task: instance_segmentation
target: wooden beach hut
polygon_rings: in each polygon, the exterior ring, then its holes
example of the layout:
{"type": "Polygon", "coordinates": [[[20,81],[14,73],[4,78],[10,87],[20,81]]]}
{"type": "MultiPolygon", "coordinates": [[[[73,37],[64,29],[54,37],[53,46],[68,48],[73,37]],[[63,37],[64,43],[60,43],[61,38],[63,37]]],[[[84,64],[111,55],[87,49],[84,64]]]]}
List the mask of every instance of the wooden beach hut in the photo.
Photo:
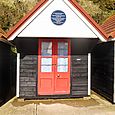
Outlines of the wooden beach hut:
{"type": "Polygon", "coordinates": [[[11,46],[13,49],[14,45],[7,40],[7,35],[1,28],[0,30],[0,105],[4,104],[7,101],[16,95],[16,55],[15,53],[11,51],[11,46]]]}
{"type": "Polygon", "coordinates": [[[98,93],[102,95],[107,99],[113,103],[115,103],[115,15],[114,15],[110,17],[101,25],[102,28],[108,36],[109,40],[109,41],[104,43],[100,43],[97,45],[96,46],[92,51],[92,89],[98,93]]]}
{"type": "Polygon", "coordinates": [[[17,97],[24,98],[65,98],[78,97],[82,97],[90,95],[91,85],[90,81],[91,75],[91,52],[93,47],[100,41],[107,41],[107,36],[100,27],[86,12],[75,0],[40,0],[40,2],[23,18],[8,32],[8,40],[14,42],[17,48],[18,55],[17,56],[17,97]]]}

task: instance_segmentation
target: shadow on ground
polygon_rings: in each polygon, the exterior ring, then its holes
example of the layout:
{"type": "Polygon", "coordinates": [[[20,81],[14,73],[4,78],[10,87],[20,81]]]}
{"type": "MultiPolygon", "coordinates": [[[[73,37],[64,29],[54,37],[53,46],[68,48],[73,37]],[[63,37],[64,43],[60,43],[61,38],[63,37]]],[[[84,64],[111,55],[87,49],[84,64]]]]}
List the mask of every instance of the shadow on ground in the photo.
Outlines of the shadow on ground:
{"type": "Polygon", "coordinates": [[[14,99],[10,101],[6,104],[4,106],[0,107],[0,115],[61,115],[59,114],[64,115],[115,115],[115,105],[113,105],[103,98],[95,93],[94,93],[90,96],[92,97],[82,98],[64,99],[56,99],[38,100],[26,100],[14,98],[14,99]]]}

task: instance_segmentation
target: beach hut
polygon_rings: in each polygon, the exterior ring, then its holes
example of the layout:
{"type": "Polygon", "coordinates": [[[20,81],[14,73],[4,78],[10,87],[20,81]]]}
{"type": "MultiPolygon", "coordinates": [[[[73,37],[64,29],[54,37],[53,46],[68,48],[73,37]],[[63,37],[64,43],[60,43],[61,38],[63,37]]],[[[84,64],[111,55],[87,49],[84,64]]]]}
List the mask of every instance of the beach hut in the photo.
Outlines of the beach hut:
{"type": "Polygon", "coordinates": [[[15,70],[16,66],[16,54],[11,51],[11,46],[13,49],[14,45],[7,40],[7,35],[1,28],[0,30],[0,105],[4,104],[7,101],[16,95],[16,68],[15,70]]]}
{"type": "Polygon", "coordinates": [[[110,17],[101,25],[101,26],[104,31],[105,31],[108,36],[108,38],[110,38],[108,42],[103,43],[99,43],[92,51],[92,89],[100,94],[113,103],[115,103],[115,40],[114,42],[115,38],[115,15],[114,15],[110,17]]]}
{"type": "Polygon", "coordinates": [[[91,75],[91,52],[93,47],[100,41],[104,42],[107,40],[107,36],[100,27],[84,10],[75,0],[40,0],[36,6],[23,18],[8,32],[8,40],[16,44],[18,54],[17,55],[17,97],[24,98],[30,98],[28,99],[37,98],[63,98],[80,97],[84,97],[90,95],[91,85],[90,81],[91,75]]]}

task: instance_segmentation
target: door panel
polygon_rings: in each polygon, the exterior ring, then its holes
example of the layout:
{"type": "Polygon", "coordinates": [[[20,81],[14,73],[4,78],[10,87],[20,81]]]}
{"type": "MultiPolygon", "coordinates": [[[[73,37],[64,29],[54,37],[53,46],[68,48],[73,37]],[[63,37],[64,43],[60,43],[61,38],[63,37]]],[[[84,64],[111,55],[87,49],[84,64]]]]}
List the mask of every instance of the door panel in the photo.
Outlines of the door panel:
{"type": "Polygon", "coordinates": [[[55,59],[57,63],[55,74],[55,94],[70,94],[70,41],[68,40],[57,40],[57,46],[56,44],[57,48],[56,50],[57,52],[56,59],[55,59]]]}
{"type": "Polygon", "coordinates": [[[39,40],[39,48],[38,63],[38,95],[48,95],[53,94],[54,80],[54,75],[53,71],[54,71],[52,64],[53,66],[53,55],[52,57],[53,52],[52,43],[53,45],[52,40],[39,40]]]}
{"type": "Polygon", "coordinates": [[[70,94],[70,40],[62,40],[55,39],[53,40],[39,40],[39,48],[38,65],[38,95],[47,95],[64,94],[70,94]]]}

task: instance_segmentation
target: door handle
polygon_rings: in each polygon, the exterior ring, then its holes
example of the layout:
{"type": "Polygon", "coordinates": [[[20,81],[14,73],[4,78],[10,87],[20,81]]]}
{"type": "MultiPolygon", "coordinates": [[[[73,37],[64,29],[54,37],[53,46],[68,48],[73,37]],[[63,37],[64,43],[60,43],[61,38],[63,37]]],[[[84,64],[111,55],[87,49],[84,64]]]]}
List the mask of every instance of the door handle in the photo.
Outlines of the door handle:
{"type": "Polygon", "coordinates": [[[56,64],[51,64],[54,65],[56,66],[56,64]]]}
{"type": "Polygon", "coordinates": [[[57,76],[58,77],[60,77],[59,73],[57,76]]]}

